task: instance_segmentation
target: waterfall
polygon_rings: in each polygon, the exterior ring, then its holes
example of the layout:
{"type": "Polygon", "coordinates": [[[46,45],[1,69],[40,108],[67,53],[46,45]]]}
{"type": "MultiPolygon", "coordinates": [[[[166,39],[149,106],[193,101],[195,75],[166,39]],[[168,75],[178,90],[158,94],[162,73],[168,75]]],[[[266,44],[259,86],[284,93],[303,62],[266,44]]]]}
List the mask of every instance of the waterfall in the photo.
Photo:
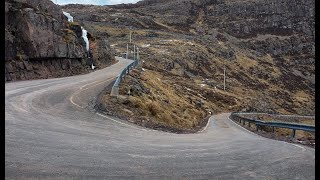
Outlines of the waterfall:
{"type": "Polygon", "coordinates": [[[89,51],[89,41],[87,37],[87,31],[82,27],[81,26],[82,32],[82,37],[84,40],[86,44],[86,50],[89,51]]]}
{"type": "Polygon", "coordinates": [[[73,22],[73,17],[68,13],[63,11],[63,14],[68,18],[68,22],[73,22]]]}
{"type": "MultiPolygon", "coordinates": [[[[86,44],[86,49],[88,53],[89,51],[89,41],[87,36],[87,32],[81,25],[82,33],[82,37],[84,40],[86,44]]],[[[95,68],[95,65],[94,67],[93,62],[91,66],[92,70],[96,69],[95,68]]]]}
{"type": "MultiPolygon", "coordinates": [[[[82,37],[86,44],[86,49],[88,53],[89,51],[89,41],[87,35],[87,31],[81,26],[82,33],[82,37]]],[[[73,22],[73,17],[68,13],[63,11],[63,14],[68,18],[68,22],[73,22]]],[[[94,69],[95,67],[95,65],[94,67],[92,63],[91,68],[94,69]]]]}
{"type": "MultiPolygon", "coordinates": [[[[87,37],[87,32],[81,25],[82,33],[82,37],[84,40],[86,44],[86,50],[89,51],[89,41],[87,37]]],[[[63,11],[63,14],[68,18],[68,22],[73,22],[73,17],[70,15],[71,14],[63,11]]]]}

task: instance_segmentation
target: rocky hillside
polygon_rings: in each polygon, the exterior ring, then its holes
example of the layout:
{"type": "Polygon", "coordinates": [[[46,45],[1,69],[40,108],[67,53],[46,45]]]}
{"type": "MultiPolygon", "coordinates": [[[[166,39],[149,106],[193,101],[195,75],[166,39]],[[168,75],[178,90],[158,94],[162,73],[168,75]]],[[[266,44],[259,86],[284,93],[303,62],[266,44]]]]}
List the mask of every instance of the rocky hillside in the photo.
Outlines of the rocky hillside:
{"type": "MultiPolygon", "coordinates": [[[[274,0],[270,1],[254,0],[146,0],[134,4],[107,6],[68,5],[63,7],[74,14],[96,35],[106,35],[118,54],[125,53],[129,32],[133,32],[134,43],[140,47],[140,55],[143,62],[143,71],[137,72],[128,77],[121,90],[124,97],[120,98],[118,110],[112,110],[120,115],[131,117],[135,116],[140,119],[137,123],[146,125],[158,122],[171,127],[193,129],[201,123],[201,119],[207,115],[209,111],[214,113],[240,110],[292,114],[314,114],[315,78],[314,0],[303,1],[299,0],[274,0]],[[224,66],[226,70],[226,90],[223,90],[223,79],[224,66]]],[[[116,108],[108,106],[109,98],[106,94],[106,108],[116,108]]]]}
{"type": "Polygon", "coordinates": [[[5,81],[11,81],[33,79],[65,76],[89,72],[92,62],[101,68],[114,62],[113,54],[105,37],[97,37],[91,36],[89,31],[89,39],[92,45],[88,53],[85,47],[85,43],[82,37],[81,22],[77,20],[73,23],[68,22],[66,17],[63,15],[61,7],[48,0],[5,0],[5,7],[5,81]],[[93,54],[93,57],[87,55],[93,54]]]}

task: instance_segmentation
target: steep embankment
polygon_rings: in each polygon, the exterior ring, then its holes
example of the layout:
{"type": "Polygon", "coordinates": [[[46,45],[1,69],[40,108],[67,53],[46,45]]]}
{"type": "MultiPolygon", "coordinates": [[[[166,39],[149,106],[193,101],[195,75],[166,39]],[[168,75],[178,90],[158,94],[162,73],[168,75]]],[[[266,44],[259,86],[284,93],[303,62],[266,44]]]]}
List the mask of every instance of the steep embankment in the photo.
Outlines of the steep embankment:
{"type": "MultiPolygon", "coordinates": [[[[207,0],[198,1],[188,0],[160,1],[149,0],[130,5],[96,6],[68,5],[64,8],[76,15],[93,33],[107,36],[118,54],[125,52],[130,28],[133,33],[133,40],[140,48],[140,56],[143,61],[144,70],[127,78],[122,87],[122,100],[117,101],[120,108],[113,111],[131,118],[134,115],[142,118],[143,125],[149,122],[157,122],[176,127],[185,127],[192,128],[196,126],[208,111],[215,112],[236,111],[241,110],[291,114],[314,114],[315,77],[314,20],[314,1],[286,0],[263,1],[259,0],[240,1],[222,0],[211,1],[207,0]],[[224,65],[226,70],[226,91],[223,90],[224,73],[224,65]],[[193,109],[199,112],[194,113],[188,109],[193,109]],[[129,89],[132,93],[128,96],[129,89]]],[[[113,110],[116,106],[109,105],[109,98],[106,94],[106,107],[113,110]]]]}
{"type": "Polygon", "coordinates": [[[5,0],[5,81],[11,81],[33,79],[65,76],[89,72],[92,62],[101,68],[114,62],[113,52],[110,49],[109,45],[104,37],[102,38],[92,36],[88,32],[88,37],[92,45],[89,51],[85,49],[85,43],[82,37],[81,25],[77,22],[68,22],[61,9],[61,7],[48,0],[5,0]],[[89,56],[93,51],[93,55],[89,56]],[[98,51],[100,53],[94,53],[98,51]]]}

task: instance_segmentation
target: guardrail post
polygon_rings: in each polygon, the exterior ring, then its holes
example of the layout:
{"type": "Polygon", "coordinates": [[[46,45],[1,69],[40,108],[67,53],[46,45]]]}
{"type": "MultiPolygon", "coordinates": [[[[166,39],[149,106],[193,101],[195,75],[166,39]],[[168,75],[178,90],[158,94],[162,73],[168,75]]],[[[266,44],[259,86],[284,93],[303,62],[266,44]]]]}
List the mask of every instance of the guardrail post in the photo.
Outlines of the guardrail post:
{"type": "Polygon", "coordinates": [[[275,127],[273,125],[272,127],[272,131],[274,134],[274,131],[275,127]]]}
{"type": "Polygon", "coordinates": [[[116,98],[119,94],[119,87],[115,86],[113,86],[111,92],[110,96],[111,95],[112,96],[116,96],[116,98]]]}
{"type": "Polygon", "coordinates": [[[295,138],[295,136],[296,130],[294,129],[293,128],[292,137],[295,138]]]}
{"type": "Polygon", "coordinates": [[[259,125],[256,124],[256,131],[259,131],[259,125]]]}
{"type": "Polygon", "coordinates": [[[243,119],[243,124],[245,127],[245,121],[243,119]]]}
{"type": "Polygon", "coordinates": [[[251,124],[250,121],[248,124],[249,128],[250,128],[251,124]]]}

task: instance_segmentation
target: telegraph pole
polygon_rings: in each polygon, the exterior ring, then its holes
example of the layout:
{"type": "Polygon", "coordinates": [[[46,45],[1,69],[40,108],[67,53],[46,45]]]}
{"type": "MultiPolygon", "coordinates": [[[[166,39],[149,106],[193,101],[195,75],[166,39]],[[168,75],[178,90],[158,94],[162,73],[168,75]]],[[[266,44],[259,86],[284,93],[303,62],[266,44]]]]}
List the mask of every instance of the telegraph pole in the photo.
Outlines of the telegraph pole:
{"type": "Polygon", "coordinates": [[[225,92],[226,82],[226,69],[224,64],[224,90],[225,92]]]}
{"type": "Polygon", "coordinates": [[[129,44],[127,44],[127,48],[126,59],[128,59],[129,48],[129,44]]]}
{"type": "Polygon", "coordinates": [[[137,48],[137,59],[139,62],[140,57],[139,56],[139,48],[137,46],[136,50],[137,48]]]}
{"type": "Polygon", "coordinates": [[[130,31],[130,37],[129,35],[130,41],[131,44],[132,40],[132,31],[130,31]]]}
{"type": "Polygon", "coordinates": [[[142,62],[141,64],[139,53],[139,48],[137,46],[137,62],[138,60],[137,65],[140,67],[142,67],[142,62]]]}
{"type": "Polygon", "coordinates": [[[134,47],[134,51],[133,56],[133,60],[135,60],[135,52],[136,54],[135,48],[135,44],[134,47]]]}

